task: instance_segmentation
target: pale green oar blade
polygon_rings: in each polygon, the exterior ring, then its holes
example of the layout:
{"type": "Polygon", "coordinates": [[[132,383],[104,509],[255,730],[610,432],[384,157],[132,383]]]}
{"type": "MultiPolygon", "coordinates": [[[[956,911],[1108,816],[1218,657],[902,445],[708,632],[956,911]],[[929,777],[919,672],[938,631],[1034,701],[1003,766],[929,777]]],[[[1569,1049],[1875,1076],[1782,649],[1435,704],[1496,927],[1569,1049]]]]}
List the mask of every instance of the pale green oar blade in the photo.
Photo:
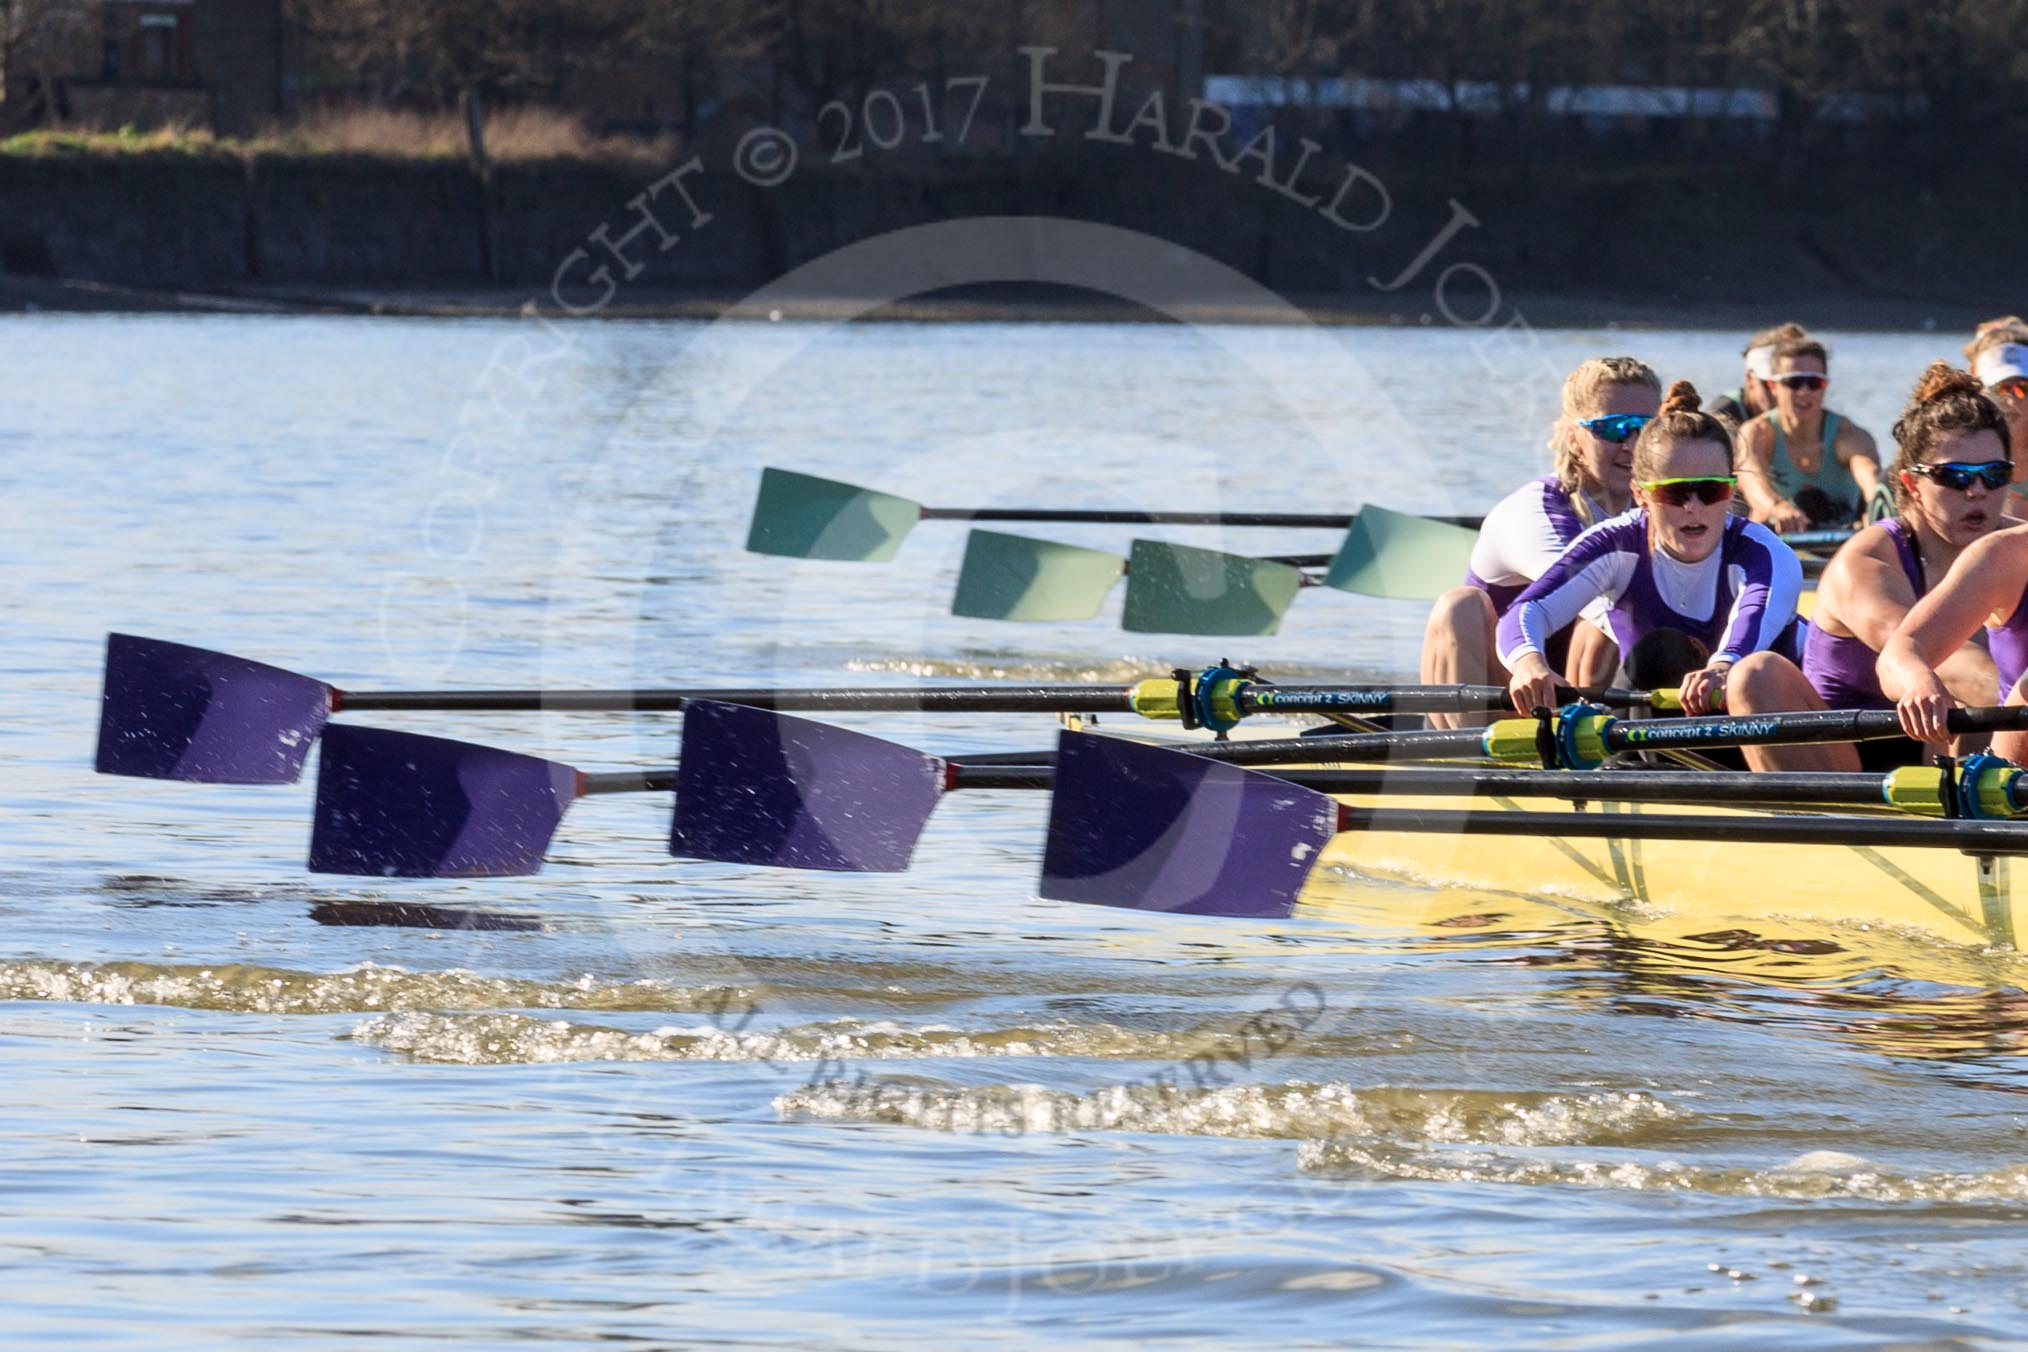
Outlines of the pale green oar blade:
{"type": "Polygon", "coordinates": [[[1112,553],[1002,533],[974,529],[969,535],[951,611],[954,615],[1009,621],[1061,621],[1090,619],[1100,611],[1110,591],[1126,567],[1127,559],[1112,553]]]}
{"type": "Polygon", "coordinates": [[[1302,572],[1285,564],[1161,542],[1133,541],[1122,627],[1137,632],[1213,635],[1267,635],[1275,632],[1286,609],[1302,584],[1302,572]]]}
{"type": "Polygon", "coordinates": [[[749,551],[797,558],[856,561],[884,561],[892,558],[910,529],[920,519],[921,505],[911,500],[858,486],[768,467],[763,472],[746,547],[749,551]]]}
{"type": "Polygon", "coordinates": [[[1464,583],[1477,533],[1470,529],[1369,505],[1359,511],[1324,581],[1328,585],[1350,592],[1386,598],[1430,600],[1464,583]]]}

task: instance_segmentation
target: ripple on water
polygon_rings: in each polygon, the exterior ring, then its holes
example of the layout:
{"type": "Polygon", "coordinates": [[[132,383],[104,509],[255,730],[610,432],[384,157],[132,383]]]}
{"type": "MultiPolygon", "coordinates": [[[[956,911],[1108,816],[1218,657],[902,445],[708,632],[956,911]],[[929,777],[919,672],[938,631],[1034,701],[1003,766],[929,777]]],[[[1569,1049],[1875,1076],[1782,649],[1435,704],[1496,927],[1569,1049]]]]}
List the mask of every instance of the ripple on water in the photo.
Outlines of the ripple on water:
{"type": "Polygon", "coordinates": [[[134,962],[76,963],[29,959],[0,964],[0,999],[115,1005],[148,1005],[267,1014],[345,1014],[385,1010],[539,1008],[621,1011],[713,1012],[740,1006],[752,993],[739,986],[685,987],[648,979],[614,982],[588,975],[567,983],[487,976],[464,970],[420,972],[366,963],[330,974],[248,964],[175,965],[134,962]]]}
{"type": "Polygon", "coordinates": [[[1808,1201],[1843,1200],[1895,1203],[1975,1204],[2028,1202],[2028,1166],[2013,1164],[1989,1170],[1919,1172],[1894,1170],[1843,1153],[1813,1152],[1779,1165],[1730,1167],[1647,1156],[1517,1156],[1496,1151],[1433,1151],[1340,1138],[1304,1142],[1297,1159],[1304,1170],[1426,1182],[1579,1187],[1639,1192],[1691,1192],[1722,1196],[1808,1201]]]}
{"type": "Polygon", "coordinates": [[[1645,1092],[1556,1093],[1388,1087],[1360,1088],[1337,1082],[1191,1088],[1159,1083],[1128,1083],[1079,1094],[1033,1084],[966,1087],[911,1082],[859,1080],[809,1086],[775,1098],[774,1107],[784,1117],[888,1123],[956,1133],[1022,1134],[1032,1132],[1113,1131],[1315,1141],[1341,1137],[1388,1138],[1425,1143],[1493,1143],[1515,1146],[1579,1145],[1638,1138],[1643,1132],[1691,1120],[1690,1112],[1645,1092]]]}

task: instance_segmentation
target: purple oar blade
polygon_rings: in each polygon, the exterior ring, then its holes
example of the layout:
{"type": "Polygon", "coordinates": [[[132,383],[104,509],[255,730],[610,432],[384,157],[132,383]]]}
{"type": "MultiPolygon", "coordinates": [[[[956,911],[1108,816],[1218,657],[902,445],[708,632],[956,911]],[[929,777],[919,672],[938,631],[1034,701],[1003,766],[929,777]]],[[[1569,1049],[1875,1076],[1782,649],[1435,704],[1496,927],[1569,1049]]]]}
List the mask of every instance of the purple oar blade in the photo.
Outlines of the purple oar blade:
{"type": "Polygon", "coordinates": [[[446,739],[334,723],[322,738],[309,871],[383,877],[462,877],[526,875],[537,872],[553,832],[578,791],[579,773],[566,764],[446,739]]]}
{"type": "Polygon", "coordinates": [[[286,670],[213,651],[125,634],[110,634],[108,642],[96,767],[100,773],[221,783],[290,783],[298,779],[310,746],[329,717],[332,690],[327,684],[286,670]]]}
{"type": "Polygon", "coordinates": [[[1338,807],[1331,797],[1248,770],[1178,751],[1107,736],[1066,732],[1060,735],[1040,894],[1046,898],[1141,909],[1252,917],[1283,917],[1290,914],[1316,857],[1337,831],[1338,807]]]}
{"type": "Polygon", "coordinates": [[[830,871],[898,872],[907,869],[917,840],[944,788],[944,763],[933,756],[862,734],[765,710],[697,700],[685,708],[670,851],[673,855],[716,861],[830,871]]]}

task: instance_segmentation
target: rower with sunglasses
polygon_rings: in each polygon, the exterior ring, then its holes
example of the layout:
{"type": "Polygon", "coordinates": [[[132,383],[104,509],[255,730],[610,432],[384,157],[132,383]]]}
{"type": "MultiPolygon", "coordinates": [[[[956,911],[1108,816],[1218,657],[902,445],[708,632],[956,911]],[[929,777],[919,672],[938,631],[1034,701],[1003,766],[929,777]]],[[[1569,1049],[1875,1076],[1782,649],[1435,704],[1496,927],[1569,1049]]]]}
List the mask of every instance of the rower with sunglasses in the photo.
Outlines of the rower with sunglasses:
{"type": "MultiPolygon", "coordinates": [[[[1555,456],[1553,473],[1525,483],[1495,505],[1485,517],[1471,555],[1465,584],[1440,596],[1425,627],[1420,679],[1428,684],[1506,684],[1509,674],[1496,655],[1496,627],[1523,590],[1549,567],[1584,529],[1626,510],[1631,490],[1632,440],[1660,408],[1661,383],[1653,368],[1629,356],[1586,359],[1565,378],[1560,411],[1548,444],[1555,456]]],[[[1600,602],[1552,639],[1549,650],[1553,662],[1583,684],[1608,684],[1621,659],[1605,628],[1605,606],[1600,602]]],[[[1484,721],[1484,715],[1432,714],[1433,725],[1451,727],[1484,721]]]]}
{"type": "Polygon", "coordinates": [[[1744,367],[1741,386],[1714,398],[1707,404],[1707,410],[1727,421],[1736,430],[1754,418],[1764,416],[1773,406],[1767,383],[1774,377],[1774,359],[1777,349],[1784,342],[1808,337],[1802,326],[1792,321],[1759,331],[1751,337],[1742,353],[1744,367]]]}
{"type": "Polygon", "coordinates": [[[1823,406],[1828,382],[1828,354],[1823,345],[1810,337],[1785,341],[1776,348],[1768,386],[1775,407],[1742,425],[1739,436],[1739,488],[1753,519],[1782,532],[1851,526],[1859,522],[1881,481],[1877,449],[1872,434],[1823,406]]]}
{"type": "MultiPolygon", "coordinates": [[[[1884,709],[1897,707],[1889,692],[1945,690],[1944,700],[1971,705],[1991,705],[1999,695],[1994,659],[1974,638],[1980,616],[1975,615],[1955,644],[1939,649],[1935,669],[1919,661],[1911,667],[1906,647],[1888,655],[1897,629],[1936,584],[1963,572],[1957,561],[1999,529],[2012,470],[2005,425],[1973,376],[1939,362],[1927,369],[1893,430],[1898,452],[1891,467],[1897,514],[1862,530],[1841,547],[1820,577],[1801,670],[1770,653],[1747,657],[1732,671],[1726,695],[1727,712],[1742,714],[1818,709],[1884,709]]],[[[1925,749],[1917,742],[1897,737],[1860,743],[1761,748],[1747,758],[1755,769],[1846,771],[1881,771],[1922,761],[1925,749]]]]}
{"type": "MultiPolygon", "coordinates": [[[[1967,362],[2007,421],[2012,446],[2028,446],[2028,322],[2016,316],[2008,316],[1983,323],[1965,349],[1967,362]]],[[[2028,497],[2028,455],[2016,456],[2015,491],[2018,496],[2028,497]]],[[[2028,516],[2017,501],[2015,514],[2028,516]]]]}
{"type": "Polygon", "coordinates": [[[1678,683],[1685,711],[1704,714],[1719,706],[1728,669],[1751,653],[1768,650],[1799,657],[1798,601],[1802,586],[1802,569],[1793,551],[1766,527],[1726,510],[1735,488],[1732,439],[1726,424],[1701,409],[1694,385],[1678,380],[1655,418],[1640,431],[1632,459],[1634,509],[1587,531],[1520,597],[1498,627],[1500,656],[1513,674],[1508,687],[1517,711],[1555,705],[1557,686],[1566,682],[1547,658],[1547,639],[1599,598],[1608,602],[1608,619],[1625,660],[1625,682],[1640,689],[1678,683]]]}
{"type": "MultiPolygon", "coordinates": [[[[1884,694],[1894,700],[1908,736],[1942,747],[1951,741],[1944,720],[1953,707],[1988,703],[2003,695],[2008,703],[2024,702],[2018,685],[2028,664],[2028,526],[1998,528],[1964,548],[1948,574],[1914,605],[1883,648],[1876,668],[1884,694]],[[1962,666],[1961,651],[1986,627],[1994,674],[1985,681],[1954,679],[1953,663],[1962,666]]],[[[1938,444],[1928,476],[1947,490],[1983,500],[1996,518],[2014,468],[2005,413],[1983,392],[1982,381],[1966,372],[1949,372],[1955,379],[1925,402],[1923,392],[1932,386],[1927,374],[1917,400],[1927,418],[1945,425],[1952,435],[1938,444]],[[1948,490],[1948,483],[1971,475],[1965,489],[1948,490]]],[[[2018,763],[2028,753],[2028,732],[1998,732],[1993,739],[1993,751],[2018,763]]],[[[1950,370],[1939,363],[1930,373],[1950,370]]]]}

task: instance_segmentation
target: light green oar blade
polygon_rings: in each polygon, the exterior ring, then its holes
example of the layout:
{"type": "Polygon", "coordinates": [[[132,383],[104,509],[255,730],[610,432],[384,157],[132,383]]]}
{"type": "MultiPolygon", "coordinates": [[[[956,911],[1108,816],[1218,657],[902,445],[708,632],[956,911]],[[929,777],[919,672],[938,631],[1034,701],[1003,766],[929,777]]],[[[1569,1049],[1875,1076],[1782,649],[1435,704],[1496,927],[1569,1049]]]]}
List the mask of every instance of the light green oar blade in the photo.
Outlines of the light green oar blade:
{"type": "Polygon", "coordinates": [[[1359,511],[1325,579],[1325,584],[1350,592],[1386,598],[1431,600],[1464,582],[1477,532],[1466,528],[1368,505],[1359,511]]]}
{"type": "Polygon", "coordinates": [[[797,558],[854,561],[884,561],[892,558],[910,529],[921,516],[920,503],[871,489],[770,467],[763,472],[746,547],[749,551],[797,558]]]}
{"type": "Polygon", "coordinates": [[[1135,632],[1246,636],[1274,634],[1289,604],[1302,584],[1302,572],[1285,564],[1161,542],[1133,541],[1122,627],[1135,632]]]}
{"type": "Polygon", "coordinates": [[[969,535],[951,612],[960,616],[1009,621],[1061,621],[1090,619],[1098,613],[1128,562],[1117,554],[991,531],[973,530],[969,535]]]}

